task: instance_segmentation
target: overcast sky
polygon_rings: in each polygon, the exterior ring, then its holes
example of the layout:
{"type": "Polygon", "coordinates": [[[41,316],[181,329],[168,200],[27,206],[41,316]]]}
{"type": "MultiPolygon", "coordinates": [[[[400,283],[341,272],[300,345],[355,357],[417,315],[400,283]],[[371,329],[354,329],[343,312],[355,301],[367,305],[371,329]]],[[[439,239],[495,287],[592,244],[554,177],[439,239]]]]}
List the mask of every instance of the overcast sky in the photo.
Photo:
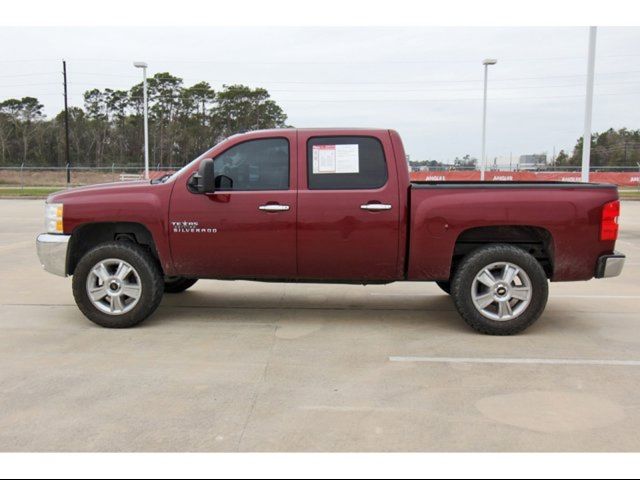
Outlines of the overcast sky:
{"type": "MultiPolygon", "coordinates": [[[[155,27],[45,28],[0,27],[0,99],[35,95],[45,106],[45,114],[52,116],[62,109],[61,58],[67,58],[71,105],[82,106],[82,92],[91,88],[128,88],[140,80],[141,72],[132,68],[132,60],[146,60],[151,74],[166,71],[183,78],[186,86],[205,80],[218,90],[223,84],[239,83],[267,88],[289,117],[289,123],[297,127],[381,127],[398,129],[413,160],[434,159],[448,161],[468,153],[479,157],[481,141],[483,58],[496,57],[499,64],[490,67],[487,158],[499,157],[502,164],[512,155],[570,150],[582,133],[588,32],[586,27],[551,28],[425,27],[421,28],[257,27],[220,28],[155,27]]],[[[624,127],[640,129],[640,28],[602,27],[598,29],[593,130],[624,127]]]]}

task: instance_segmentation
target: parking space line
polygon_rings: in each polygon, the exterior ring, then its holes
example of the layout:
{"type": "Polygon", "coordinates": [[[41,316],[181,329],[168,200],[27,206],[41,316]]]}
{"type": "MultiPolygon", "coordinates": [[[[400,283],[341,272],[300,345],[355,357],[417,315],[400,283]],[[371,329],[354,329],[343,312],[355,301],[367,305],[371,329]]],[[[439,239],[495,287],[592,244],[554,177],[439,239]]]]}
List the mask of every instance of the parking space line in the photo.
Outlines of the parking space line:
{"type": "MultiPolygon", "coordinates": [[[[640,295],[595,295],[573,294],[552,294],[549,298],[583,298],[606,299],[640,299],[640,295]]],[[[410,296],[414,297],[425,296],[444,296],[444,293],[421,293],[423,292],[415,293],[382,293],[370,292],[369,295],[374,296],[410,296]]]]}
{"type": "Polygon", "coordinates": [[[581,365],[586,366],[590,365],[603,366],[640,366],[640,361],[634,360],[617,360],[595,359],[550,359],[528,358],[477,358],[455,357],[432,357],[410,356],[390,356],[388,361],[395,362],[403,362],[407,363],[411,362],[434,363],[454,363],[458,364],[462,363],[483,364],[511,364],[534,365],[581,365]]]}

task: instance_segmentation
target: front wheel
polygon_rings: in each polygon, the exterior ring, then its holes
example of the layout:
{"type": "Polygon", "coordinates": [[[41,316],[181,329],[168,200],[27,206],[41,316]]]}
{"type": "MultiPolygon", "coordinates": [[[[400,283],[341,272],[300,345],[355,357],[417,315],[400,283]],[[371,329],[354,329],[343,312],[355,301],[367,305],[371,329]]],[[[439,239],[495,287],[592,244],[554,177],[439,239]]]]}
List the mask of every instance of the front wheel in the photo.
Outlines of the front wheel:
{"type": "Polygon", "coordinates": [[[509,245],[497,244],[483,247],[471,253],[463,259],[453,279],[452,286],[452,295],[456,308],[465,321],[473,328],[482,333],[494,335],[511,335],[523,331],[537,320],[546,306],[548,295],[548,283],[544,270],[533,256],[519,248],[509,245]]]}
{"type": "Polygon", "coordinates": [[[78,307],[88,319],[101,326],[109,328],[127,328],[137,325],[154,312],[160,303],[163,293],[163,276],[156,261],[148,252],[138,245],[130,242],[110,242],[99,245],[88,252],[78,262],[73,275],[73,294],[78,307]]]}

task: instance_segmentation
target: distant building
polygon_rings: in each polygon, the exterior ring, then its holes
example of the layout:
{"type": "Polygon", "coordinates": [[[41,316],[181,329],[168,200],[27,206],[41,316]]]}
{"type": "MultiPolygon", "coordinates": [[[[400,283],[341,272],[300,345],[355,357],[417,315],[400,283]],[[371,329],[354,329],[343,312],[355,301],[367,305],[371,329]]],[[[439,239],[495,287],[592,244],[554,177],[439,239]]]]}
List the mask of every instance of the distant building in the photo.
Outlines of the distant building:
{"type": "Polygon", "coordinates": [[[520,155],[518,163],[518,170],[535,170],[540,169],[546,167],[547,163],[547,154],[530,154],[528,155],[520,155]]]}

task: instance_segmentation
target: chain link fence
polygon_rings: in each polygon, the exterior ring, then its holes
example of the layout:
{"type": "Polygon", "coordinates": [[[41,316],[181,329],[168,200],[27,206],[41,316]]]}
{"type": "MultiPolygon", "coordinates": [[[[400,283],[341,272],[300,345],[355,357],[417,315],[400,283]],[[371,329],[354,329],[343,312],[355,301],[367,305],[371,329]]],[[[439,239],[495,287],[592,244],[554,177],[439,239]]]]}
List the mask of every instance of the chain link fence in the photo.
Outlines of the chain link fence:
{"type": "MultiPolygon", "coordinates": [[[[51,167],[45,166],[31,166],[23,164],[19,166],[0,166],[0,186],[20,188],[29,187],[54,187],[79,186],[93,184],[142,179],[144,174],[144,168],[140,166],[130,165],[92,166],[51,167]],[[70,178],[69,184],[66,179],[70,178]]],[[[152,179],[177,170],[182,166],[162,166],[158,164],[149,170],[152,179]]]]}

